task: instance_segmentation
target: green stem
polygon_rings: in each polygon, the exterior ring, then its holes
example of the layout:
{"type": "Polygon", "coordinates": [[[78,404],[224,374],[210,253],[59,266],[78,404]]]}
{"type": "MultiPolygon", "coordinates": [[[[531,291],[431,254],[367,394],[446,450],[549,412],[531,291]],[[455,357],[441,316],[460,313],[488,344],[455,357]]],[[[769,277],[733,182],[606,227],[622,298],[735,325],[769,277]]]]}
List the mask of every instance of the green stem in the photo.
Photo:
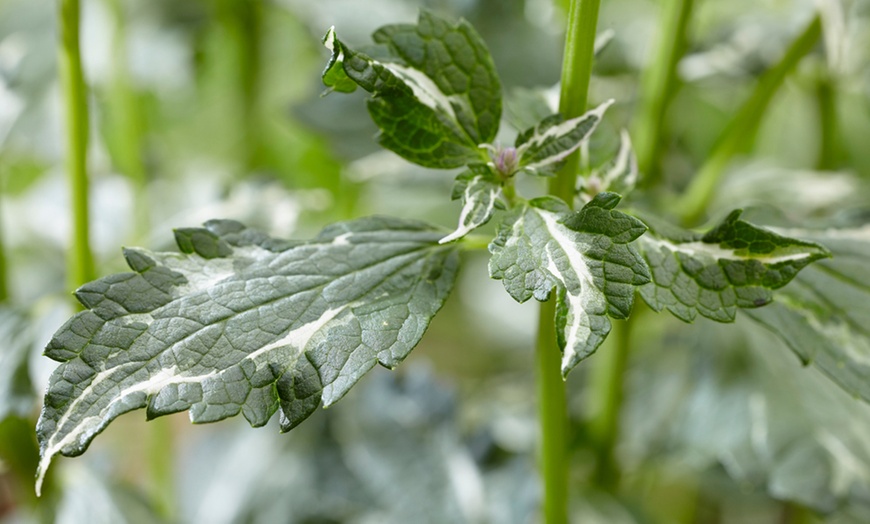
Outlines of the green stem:
{"type": "Polygon", "coordinates": [[[59,62],[59,78],[64,97],[67,155],[67,167],[71,190],[71,203],[73,230],[72,235],[72,245],[68,266],[68,285],[73,289],[94,279],[94,266],[92,253],[90,248],[89,225],[87,156],[88,134],[88,113],[85,84],[82,71],[79,41],[80,9],[79,0],[60,0],[60,32],[61,36],[59,62]]]}
{"type": "Polygon", "coordinates": [[[659,163],[665,114],[677,90],[677,65],[686,47],[688,23],[691,17],[695,0],[667,0],[662,15],[661,29],[659,37],[660,41],[654,60],[646,72],[643,84],[642,104],[634,135],[639,168],[644,174],[643,183],[648,187],[653,186],[660,175],[659,163]]]}
{"type": "MultiPolygon", "coordinates": [[[[567,405],[564,380],[561,373],[561,352],[558,346],[555,330],[555,300],[549,300],[540,306],[536,354],[536,373],[540,430],[540,444],[539,459],[544,488],[543,511],[545,522],[550,524],[568,523],[567,405]]],[[[593,61],[596,30],[600,0],[571,0],[568,12],[568,21],[563,62],[559,111],[564,118],[572,118],[585,113],[593,61]]],[[[579,153],[574,153],[567,159],[566,164],[549,184],[549,194],[564,200],[569,206],[573,205],[579,162],[579,153]]]]}
{"type": "Polygon", "coordinates": [[[816,85],[816,97],[818,108],[820,133],[819,152],[816,168],[820,170],[832,170],[837,167],[838,155],[837,147],[838,141],[837,104],[836,93],[830,71],[824,70],[819,73],[816,85]]]}
{"type": "Polygon", "coordinates": [[[702,217],[710,201],[727,166],[733,157],[748,148],[754,141],[755,135],[770,102],[783,84],[785,79],[805,55],[814,48],[821,35],[820,17],[816,15],[789,47],[779,63],[769,69],[762,75],[750,96],[740,108],[735,116],[726,128],[710,155],[679,200],[677,206],[684,224],[693,225],[702,217]]]}
{"type": "Polygon", "coordinates": [[[175,440],[172,428],[173,417],[161,417],[149,422],[148,443],[148,455],[149,459],[148,470],[150,479],[149,492],[156,511],[162,516],[165,522],[172,522],[176,520],[175,511],[176,507],[174,473],[173,468],[174,462],[175,440]]]}
{"type": "MultiPolygon", "coordinates": [[[[600,0],[571,0],[569,11],[562,70],[559,111],[564,118],[568,119],[582,115],[587,109],[589,85],[591,77],[598,15],[600,0]]],[[[569,206],[573,206],[577,175],[579,170],[579,153],[575,152],[567,158],[564,166],[555,178],[550,179],[548,194],[562,198],[569,206]]]]}
{"type": "Polygon", "coordinates": [[[623,398],[624,377],[630,349],[630,332],[636,313],[629,320],[615,323],[608,340],[613,340],[615,347],[610,347],[608,351],[599,352],[591,380],[590,388],[592,392],[590,400],[593,404],[592,415],[588,428],[591,439],[595,447],[597,460],[594,475],[596,485],[607,490],[614,490],[619,483],[620,473],[614,451],[619,435],[619,419],[623,398]]]}
{"type": "Polygon", "coordinates": [[[263,6],[261,0],[221,0],[218,4],[218,19],[226,31],[238,69],[234,78],[239,103],[240,117],[242,125],[241,147],[242,167],[247,174],[256,168],[259,139],[259,110],[258,106],[261,77],[260,65],[263,6]]]}
{"type": "Polygon", "coordinates": [[[541,304],[537,339],[536,362],[536,373],[540,430],[539,458],[544,487],[543,514],[546,524],[559,524],[568,522],[568,473],[567,450],[567,406],[565,386],[561,371],[561,352],[556,342],[555,323],[555,300],[550,300],[541,304]]]}
{"type": "Polygon", "coordinates": [[[132,181],[135,197],[135,204],[133,209],[136,237],[142,237],[148,234],[150,222],[149,215],[150,206],[146,200],[148,176],[143,156],[144,136],[144,117],[128,69],[128,52],[125,34],[125,18],[122,0],[105,0],[112,15],[114,25],[112,39],[112,79],[109,87],[110,117],[114,119],[113,128],[119,134],[113,139],[116,145],[118,168],[132,181]]]}

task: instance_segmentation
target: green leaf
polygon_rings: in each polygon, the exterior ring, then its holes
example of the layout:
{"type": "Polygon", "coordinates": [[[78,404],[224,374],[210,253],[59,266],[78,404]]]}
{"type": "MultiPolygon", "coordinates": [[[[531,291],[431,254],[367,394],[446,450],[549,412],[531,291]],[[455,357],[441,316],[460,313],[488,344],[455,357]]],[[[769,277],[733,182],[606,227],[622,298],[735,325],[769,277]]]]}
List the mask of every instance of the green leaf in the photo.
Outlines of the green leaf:
{"type": "Polygon", "coordinates": [[[354,90],[351,81],[374,95],[368,102],[369,113],[380,129],[378,140],[383,146],[411,161],[427,167],[440,168],[456,168],[474,162],[486,161],[486,156],[477,146],[492,141],[497,133],[502,109],[501,86],[490,54],[476,31],[464,19],[454,24],[422,9],[417,25],[401,24],[384,26],[373,34],[373,38],[378,45],[372,49],[372,56],[354,50],[339,40],[332,28],[324,39],[324,45],[333,52],[323,75],[324,84],[335,90],[345,92],[354,90]]]}
{"type": "Polygon", "coordinates": [[[134,272],[114,275],[89,283],[77,291],[77,297],[87,309],[69,320],[48,344],[46,355],[62,363],[52,376],[37,430],[41,448],[40,476],[56,453],[74,457],[84,452],[94,437],[121,413],[145,407],[149,418],[189,409],[193,423],[212,422],[242,413],[253,426],[262,426],[280,409],[282,430],[289,430],[307,418],[322,401],[325,407],[337,401],[376,363],[393,369],[416,345],[453,286],[458,264],[457,248],[437,244],[443,233],[424,224],[387,218],[368,218],[326,227],[312,242],[279,241],[230,221],[210,221],[204,230],[182,230],[178,235],[185,254],[127,250],[124,255],[134,272]]]}
{"type": "Polygon", "coordinates": [[[552,115],[546,118],[533,127],[519,134],[515,143],[519,157],[519,167],[532,174],[553,175],[560,162],[580,147],[582,143],[595,129],[613,100],[610,100],[576,118],[565,120],[558,114],[552,115]]]}
{"type": "Polygon", "coordinates": [[[834,255],[833,259],[821,261],[801,272],[789,286],[776,291],[774,303],[767,307],[746,312],[749,317],[768,328],[785,342],[805,364],[813,364],[849,393],[870,402],[870,295],[870,227],[866,226],[861,229],[834,230],[815,232],[803,230],[788,230],[787,234],[793,234],[825,243],[834,255]]]}
{"type": "Polygon", "coordinates": [[[458,228],[452,233],[441,239],[440,243],[452,242],[463,237],[473,230],[487,223],[491,218],[496,208],[505,209],[500,181],[489,166],[480,164],[469,166],[469,170],[459,175],[456,180],[453,190],[452,199],[461,199],[463,207],[460,213],[458,228]]]}
{"type": "Polygon", "coordinates": [[[630,243],[642,235],[646,229],[641,221],[613,209],[622,197],[612,193],[601,193],[579,211],[573,213],[564,202],[552,197],[539,198],[515,207],[500,227],[498,235],[490,245],[491,257],[489,271],[492,278],[502,280],[508,293],[520,303],[534,296],[540,302],[548,299],[552,289],[556,286],[558,299],[556,321],[560,347],[563,353],[562,370],[563,377],[578,363],[595,351],[609,333],[611,325],[607,316],[622,319],[629,315],[636,287],[650,281],[649,271],[643,259],[630,243]]]}
{"type": "Polygon", "coordinates": [[[773,299],[773,290],[780,288],[792,280],[802,268],[815,261],[830,256],[828,250],[819,244],[782,236],[739,219],[742,210],[735,210],[720,224],[705,234],[695,233],[664,224],[651,226],[651,232],[640,240],[639,245],[652,271],[652,282],[640,288],[641,296],[657,312],[665,308],[685,322],[692,322],[698,314],[720,322],[733,322],[737,308],[755,308],[769,304],[773,299]]]}

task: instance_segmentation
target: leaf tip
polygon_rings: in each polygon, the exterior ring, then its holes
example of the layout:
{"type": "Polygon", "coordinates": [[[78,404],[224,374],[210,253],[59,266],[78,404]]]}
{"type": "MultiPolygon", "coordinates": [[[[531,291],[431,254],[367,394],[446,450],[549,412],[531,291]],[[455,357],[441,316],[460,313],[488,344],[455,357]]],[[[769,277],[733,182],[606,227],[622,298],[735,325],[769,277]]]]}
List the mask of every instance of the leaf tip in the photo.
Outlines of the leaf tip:
{"type": "Polygon", "coordinates": [[[333,52],[336,37],[335,34],[335,27],[336,26],[332,25],[324,36],[322,40],[323,45],[329,50],[333,52]]]}
{"type": "Polygon", "coordinates": [[[46,473],[51,462],[52,456],[50,455],[42,455],[38,464],[36,472],[35,491],[37,498],[41,497],[42,493],[42,488],[44,481],[46,473]]]}

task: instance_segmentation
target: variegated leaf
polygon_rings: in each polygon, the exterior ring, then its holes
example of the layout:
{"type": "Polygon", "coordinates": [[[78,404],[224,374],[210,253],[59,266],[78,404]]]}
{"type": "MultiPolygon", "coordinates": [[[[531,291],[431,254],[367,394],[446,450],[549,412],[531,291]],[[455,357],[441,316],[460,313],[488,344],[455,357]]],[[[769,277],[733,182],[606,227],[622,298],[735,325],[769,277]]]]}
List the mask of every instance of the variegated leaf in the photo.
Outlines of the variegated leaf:
{"type": "Polygon", "coordinates": [[[321,402],[327,406],[337,401],[376,363],[393,369],[415,346],[452,288],[458,264],[457,247],[437,244],[443,233],[422,223],[383,218],[370,218],[329,226],[314,241],[292,242],[276,240],[231,221],[212,221],[203,229],[183,229],[176,232],[181,253],[154,253],[134,248],[124,253],[133,272],[113,275],[83,286],[76,295],[87,310],[76,315],[58,331],[46,349],[46,356],[62,362],[51,378],[37,429],[41,450],[40,481],[54,455],[78,456],[111,421],[125,412],[146,407],[148,418],[188,410],[194,423],[212,422],[242,413],[253,426],[262,426],[279,410],[282,430],[290,430],[310,415],[321,402]]]}
{"type": "Polygon", "coordinates": [[[517,301],[523,302],[534,296],[539,301],[547,300],[555,286],[558,300],[556,321],[560,347],[563,351],[562,370],[563,377],[583,359],[595,351],[609,333],[611,325],[608,316],[621,319],[629,316],[636,286],[649,282],[650,276],[644,260],[631,244],[647,229],[640,221],[614,209],[621,197],[612,193],[601,193],[579,211],[573,213],[564,202],[552,197],[539,198],[515,207],[502,224],[497,237],[490,245],[492,256],[489,267],[491,277],[502,280],[508,293],[517,301]]]}

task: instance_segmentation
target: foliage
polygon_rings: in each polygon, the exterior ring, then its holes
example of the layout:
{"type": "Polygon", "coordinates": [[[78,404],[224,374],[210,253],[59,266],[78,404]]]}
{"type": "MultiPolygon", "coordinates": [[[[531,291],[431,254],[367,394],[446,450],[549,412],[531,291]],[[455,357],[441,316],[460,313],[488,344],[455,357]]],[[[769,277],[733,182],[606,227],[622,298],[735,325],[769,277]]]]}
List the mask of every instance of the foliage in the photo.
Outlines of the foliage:
{"type": "MultiPolygon", "coordinates": [[[[639,68],[619,27],[611,46],[595,45],[598,76],[590,90],[591,109],[572,119],[555,112],[550,89],[509,90],[519,77],[501,69],[507,52],[486,10],[466,12],[475,24],[422,9],[416,22],[387,25],[373,32],[371,45],[354,45],[359,28],[338,21],[322,40],[329,54],[322,78],[329,96],[288,113],[270,105],[268,88],[318,66],[309,33],[325,26],[313,6],[217,5],[142,7],[178,24],[218,19],[220,28],[197,55],[201,93],[227,93],[243,126],[221,126],[213,109],[194,116],[191,93],[170,106],[132,77],[114,77],[96,104],[108,112],[93,123],[111,136],[109,159],[148,200],[135,198],[136,234],[167,231],[160,210],[206,193],[209,182],[218,196],[248,190],[249,212],[221,209],[255,227],[224,219],[174,231],[177,250],[124,249],[129,272],[121,273],[102,243],[95,243],[97,264],[107,276],[81,286],[74,294],[83,307],[50,338],[44,355],[60,363],[49,378],[37,429],[40,451],[37,488],[45,481],[44,504],[73,519],[87,499],[99,500],[106,520],[234,520],[524,521],[534,514],[537,498],[528,463],[532,446],[505,439],[503,425],[531,434],[528,380],[512,378],[505,398],[486,397],[500,376],[530,367],[522,356],[496,350],[497,345],[527,345],[531,340],[491,343],[531,317],[527,306],[503,318],[501,302],[463,291],[487,264],[492,290],[503,287],[516,302],[554,300],[554,342],[571,397],[597,403],[601,385],[617,394],[606,401],[610,435],[598,433],[601,415],[570,402],[570,478],[591,487],[572,491],[571,518],[607,522],[701,517],[707,501],[744,500],[746,486],[763,493],[768,506],[788,500],[782,515],[801,507],[859,521],[868,513],[867,405],[850,401],[848,394],[870,401],[866,388],[867,240],[862,214],[835,221],[827,208],[797,199],[783,220],[749,199],[714,193],[734,158],[761,144],[752,154],[773,156],[763,118],[776,118],[778,95],[790,74],[814,83],[797,62],[822,63],[813,46],[825,28],[815,16],[803,32],[778,23],[782,61],[716,79],[740,87],[752,75],[762,79],[732,120],[734,101],[714,98],[678,64],[691,22],[691,3],[674,0],[664,16],[680,16],[675,38],[654,64],[668,80],[638,102],[644,143],[640,167],[626,125],[635,106],[626,94],[639,68]],[[125,431],[123,413],[145,407],[148,419],[185,411],[196,424],[242,415],[252,425],[292,430],[285,443],[250,431],[227,439],[266,450],[262,457],[234,462],[251,486],[236,483],[235,509],[219,517],[207,507],[231,475],[217,475],[207,488],[172,486],[172,468],[210,469],[209,459],[173,466],[174,452],[150,451],[148,501],[79,460],[68,471],[90,481],[80,484],[46,474],[54,455],[82,455],[101,432],[125,431]],[[461,403],[411,366],[390,379],[370,371],[378,364],[393,370],[417,345],[461,386],[461,403]],[[166,174],[205,152],[231,168],[181,189],[166,174]],[[280,76],[266,59],[283,47],[264,38],[292,25],[303,62],[280,76]],[[372,151],[358,136],[367,135],[360,94],[380,145],[398,156],[375,155],[346,165],[330,151],[372,151]],[[574,198],[541,196],[546,183],[564,175],[567,165],[574,198]],[[675,471],[680,472],[675,506],[663,511],[655,498],[675,471]],[[579,464],[591,458],[595,468],[614,467],[623,475],[606,483],[579,464]],[[522,423],[498,417],[505,404],[523,406],[522,423]],[[783,363],[786,348],[824,374],[783,363]],[[220,72],[220,56],[234,56],[239,70],[220,72]],[[339,401],[360,381],[361,387],[326,415],[314,413],[339,401]],[[175,499],[202,500],[198,510],[180,509],[175,499]],[[448,217],[437,195],[459,201],[448,217]],[[322,494],[341,504],[326,508],[311,502],[322,494]],[[184,135],[195,139],[174,152],[173,139],[184,135]],[[137,104],[156,109],[122,119],[137,104]],[[271,179],[290,187],[283,201],[271,179]],[[668,311],[691,327],[650,312],[668,311]],[[285,240],[260,232],[280,226],[285,240]],[[696,230],[700,216],[721,219],[696,230]],[[476,307],[487,320],[467,321],[476,307]],[[689,166],[706,175],[693,183],[689,166]],[[685,478],[685,457],[697,457],[685,478]],[[676,196],[687,186],[700,197],[676,196]],[[294,494],[277,504],[275,492],[294,494]]],[[[45,311],[32,304],[0,327],[9,332],[0,401],[0,455],[25,482],[30,460],[10,460],[7,442],[23,442],[16,418],[31,415],[35,390],[46,384],[30,366],[31,339],[45,311]]],[[[2,148],[0,160],[29,174],[26,183],[4,182],[5,205],[49,177],[17,146],[2,148]]],[[[836,137],[823,126],[825,167],[864,162],[848,133],[836,137]]],[[[13,236],[11,261],[60,259],[23,251],[13,236]]],[[[119,36],[129,4],[109,0],[116,10],[119,36]]],[[[863,100],[844,80],[832,92],[863,100]]],[[[695,35],[701,48],[730,45],[711,38],[695,35]]],[[[717,15],[729,31],[740,25],[725,10],[717,15]]],[[[856,126],[826,115],[825,126],[856,126]]],[[[712,58],[689,55],[686,68],[712,58]]]]}

